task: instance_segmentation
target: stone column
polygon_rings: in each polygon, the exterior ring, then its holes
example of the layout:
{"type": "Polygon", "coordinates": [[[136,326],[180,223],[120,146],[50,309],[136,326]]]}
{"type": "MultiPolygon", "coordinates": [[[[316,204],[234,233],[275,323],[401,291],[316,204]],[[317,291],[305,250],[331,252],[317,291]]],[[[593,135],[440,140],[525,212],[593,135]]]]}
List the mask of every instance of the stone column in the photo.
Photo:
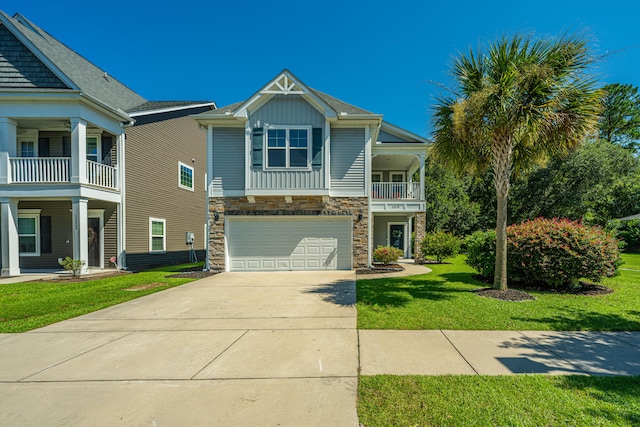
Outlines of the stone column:
{"type": "Polygon", "coordinates": [[[420,248],[420,243],[425,236],[426,232],[426,216],[425,212],[419,212],[415,214],[414,222],[415,220],[415,242],[414,259],[416,263],[423,263],[425,259],[420,248]]]}
{"type": "Polygon", "coordinates": [[[209,203],[209,222],[210,226],[209,231],[209,265],[211,270],[225,271],[226,267],[225,240],[225,232],[224,228],[225,220],[225,207],[224,198],[220,197],[211,197],[209,203]]]}
{"type": "Polygon", "coordinates": [[[0,232],[2,239],[1,247],[2,249],[2,263],[1,276],[15,276],[20,274],[19,261],[19,246],[18,223],[18,203],[17,199],[2,198],[0,201],[0,219],[1,217],[0,232]]]}
{"type": "Polygon", "coordinates": [[[85,261],[81,273],[86,273],[88,270],[88,227],[88,200],[78,197],[72,197],[72,224],[73,246],[73,259],[85,261]]]}

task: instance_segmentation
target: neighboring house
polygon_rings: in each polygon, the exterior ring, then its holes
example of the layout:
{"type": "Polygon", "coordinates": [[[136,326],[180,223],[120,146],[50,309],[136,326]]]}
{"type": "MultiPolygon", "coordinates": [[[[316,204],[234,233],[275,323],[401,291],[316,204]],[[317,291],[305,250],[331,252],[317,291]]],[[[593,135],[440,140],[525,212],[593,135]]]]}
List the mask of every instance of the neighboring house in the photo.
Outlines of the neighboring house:
{"type": "Polygon", "coordinates": [[[194,248],[203,254],[206,213],[205,173],[206,135],[189,116],[216,108],[212,102],[149,102],[67,47],[19,14],[12,18],[0,11],[0,223],[2,275],[16,275],[25,270],[59,269],[58,260],[67,256],[85,261],[87,269],[109,267],[111,258],[116,257],[119,267],[140,268],[147,266],[189,261],[192,252],[186,242],[185,232],[194,232],[194,248]]]}
{"type": "Polygon", "coordinates": [[[348,104],[310,88],[285,69],[246,101],[194,116],[198,123],[208,128],[207,144],[210,236],[208,261],[210,268],[231,271],[268,270],[309,270],[361,268],[371,265],[373,251],[377,245],[392,245],[400,248],[410,257],[411,232],[415,230],[416,242],[422,238],[425,228],[424,165],[428,140],[383,121],[381,116],[348,104]]]}

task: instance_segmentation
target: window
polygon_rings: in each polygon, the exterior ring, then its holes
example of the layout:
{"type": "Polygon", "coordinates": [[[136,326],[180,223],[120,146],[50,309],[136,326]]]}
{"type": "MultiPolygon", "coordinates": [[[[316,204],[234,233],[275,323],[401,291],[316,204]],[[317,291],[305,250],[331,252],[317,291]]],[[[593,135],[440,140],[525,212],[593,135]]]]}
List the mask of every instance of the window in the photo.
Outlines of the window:
{"type": "Polygon", "coordinates": [[[34,141],[22,141],[20,145],[21,153],[21,157],[35,157],[36,150],[35,143],[34,141]]]}
{"type": "Polygon", "coordinates": [[[267,130],[267,168],[309,168],[309,136],[311,132],[311,128],[272,128],[267,130]]]}
{"type": "Polygon", "coordinates": [[[18,215],[18,224],[19,252],[20,256],[40,256],[40,209],[36,210],[19,210],[18,215]]]}
{"type": "Polygon", "coordinates": [[[166,219],[149,218],[149,253],[162,253],[166,252],[166,219]]]}
{"type": "Polygon", "coordinates": [[[179,187],[193,191],[194,189],[194,179],[193,181],[194,170],[193,168],[182,163],[178,161],[179,165],[179,187]]]}
{"type": "Polygon", "coordinates": [[[86,136],[86,156],[87,160],[93,161],[99,163],[101,160],[101,145],[100,136],[94,135],[96,136],[86,136]]]}

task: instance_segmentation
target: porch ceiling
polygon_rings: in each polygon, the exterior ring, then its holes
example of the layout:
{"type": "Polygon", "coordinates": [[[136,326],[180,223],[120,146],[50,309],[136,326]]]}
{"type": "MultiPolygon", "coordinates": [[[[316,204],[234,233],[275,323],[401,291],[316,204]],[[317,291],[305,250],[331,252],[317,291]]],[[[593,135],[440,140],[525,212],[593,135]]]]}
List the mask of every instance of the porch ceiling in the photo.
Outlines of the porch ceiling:
{"type": "Polygon", "coordinates": [[[417,161],[416,157],[412,155],[386,154],[382,154],[375,156],[372,160],[372,170],[393,170],[402,171],[409,170],[412,166],[417,161]]]}
{"type": "MultiPolygon", "coordinates": [[[[23,129],[27,130],[36,129],[42,131],[70,131],[71,127],[70,119],[66,118],[54,119],[56,118],[20,118],[16,120],[18,129],[23,129]]],[[[87,125],[87,131],[99,130],[100,128],[89,123],[87,125]]]]}

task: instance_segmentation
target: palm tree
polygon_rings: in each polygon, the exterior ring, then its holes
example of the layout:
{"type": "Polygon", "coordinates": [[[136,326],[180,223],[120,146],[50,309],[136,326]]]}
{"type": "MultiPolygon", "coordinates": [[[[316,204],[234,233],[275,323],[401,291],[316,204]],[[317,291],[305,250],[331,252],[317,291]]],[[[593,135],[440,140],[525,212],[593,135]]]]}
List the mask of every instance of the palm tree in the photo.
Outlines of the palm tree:
{"type": "Polygon", "coordinates": [[[545,162],[549,156],[568,152],[578,146],[587,136],[596,131],[602,95],[588,69],[594,63],[586,41],[576,36],[564,36],[557,39],[534,40],[532,36],[517,35],[510,39],[503,37],[483,51],[462,54],[453,61],[452,76],[457,87],[451,96],[439,98],[434,107],[433,157],[457,170],[479,173],[490,168],[497,196],[496,253],[494,289],[507,290],[507,201],[512,174],[545,162]]]}

